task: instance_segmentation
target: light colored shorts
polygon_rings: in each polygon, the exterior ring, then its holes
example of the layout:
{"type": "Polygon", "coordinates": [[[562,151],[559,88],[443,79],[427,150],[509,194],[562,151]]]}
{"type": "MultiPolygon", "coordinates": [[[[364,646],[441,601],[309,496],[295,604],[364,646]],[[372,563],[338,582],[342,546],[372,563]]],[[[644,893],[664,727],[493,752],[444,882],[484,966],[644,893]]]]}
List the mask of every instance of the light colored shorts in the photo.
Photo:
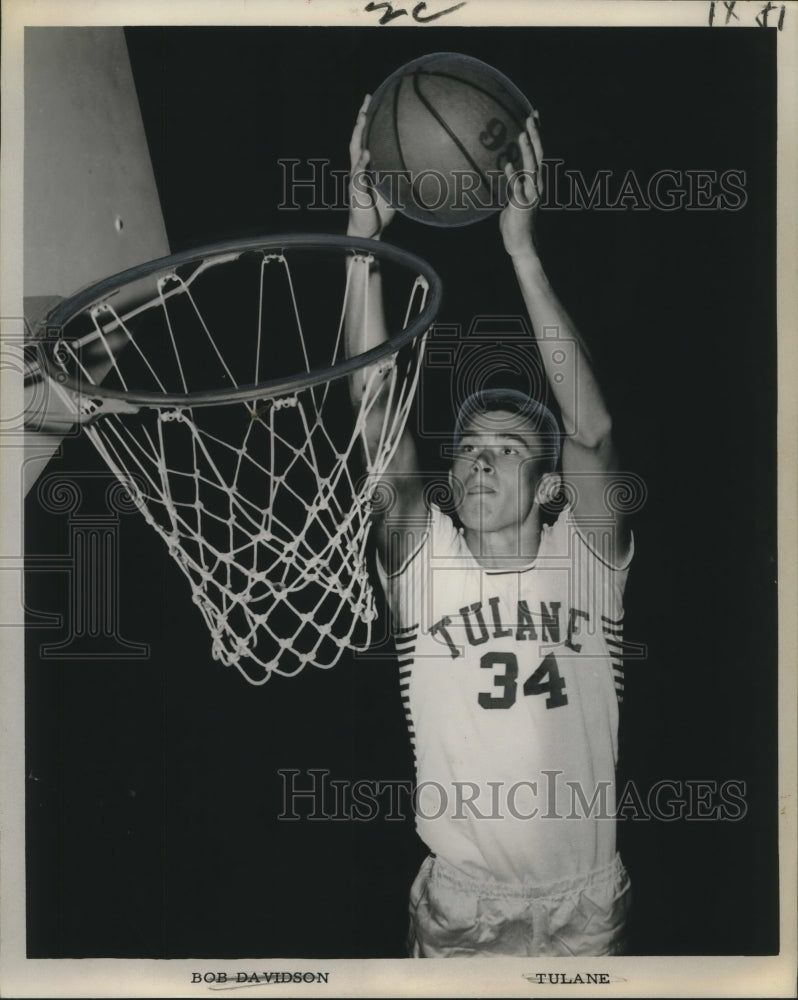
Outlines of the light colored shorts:
{"type": "Polygon", "coordinates": [[[418,958],[485,956],[597,956],[622,954],[624,950],[624,929],[631,898],[629,877],[618,855],[611,864],[574,879],[538,886],[473,879],[431,854],[423,863],[411,889],[408,955],[418,958]]]}

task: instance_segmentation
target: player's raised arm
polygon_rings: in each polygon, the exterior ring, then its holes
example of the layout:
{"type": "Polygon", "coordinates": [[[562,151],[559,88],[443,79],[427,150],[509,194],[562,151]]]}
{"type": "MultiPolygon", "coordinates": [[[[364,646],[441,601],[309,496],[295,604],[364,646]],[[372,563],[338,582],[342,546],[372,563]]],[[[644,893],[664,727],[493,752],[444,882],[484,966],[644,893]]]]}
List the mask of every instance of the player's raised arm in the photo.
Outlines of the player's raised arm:
{"type": "MultiPolygon", "coordinates": [[[[384,512],[375,516],[374,537],[385,568],[390,572],[401,564],[408,554],[409,537],[402,530],[402,521],[413,521],[415,528],[425,512],[415,444],[411,432],[405,428],[382,481],[392,497],[384,512]],[[387,518],[391,521],[392,543],[388,545],[387,518]]],[[[388,340],[383,304],[382,280],[377,259],[358,254],[349,263],[349,291],[345,316],[345,345],[347,356],[351,358],[388,340]]],[[[371,183],[366,170],[370,154],[361,147],[369,99],[367,95],[360,110],[350,143],[350,207],[347,235],[379,240],[395,212],[371,183]]],[[[382,433],[387,401],[379,397],[368,407],[365,432],[367,450],[374,455],[382,433]]],[[[359,410],[362,397],[372,372],[370,368],[360,368],[350,378],[350,393],[354,407],[359,410]]]]}
{"type": "Polygon", "coordinates": [[[619,513],[610,511],[605,500],[605,490],[617,469],[617,454],[613,443],[611,418],[595,376],[584,341],[549,283],[538,254],[535,236],[535,217],[542,195],[543,176],[541,170],[543,155],[536,115],[532,115],[519,138],[523,160],[523,170],[515,173],[508,164],[509,200],[500,217],[500,229],[506,251],[510,255],[533,328],[551,390],[560,408],[564,434],[562,457],[563,477],[572,479],[575,518],[583,523],[613,517],[616,529],[605,538],[603,556],[617,565],[626,557],[629,543],[628,527],[619,513]],[[543,338],[542,331],[554,328],[559,332],[557,338],[543,338]]]}

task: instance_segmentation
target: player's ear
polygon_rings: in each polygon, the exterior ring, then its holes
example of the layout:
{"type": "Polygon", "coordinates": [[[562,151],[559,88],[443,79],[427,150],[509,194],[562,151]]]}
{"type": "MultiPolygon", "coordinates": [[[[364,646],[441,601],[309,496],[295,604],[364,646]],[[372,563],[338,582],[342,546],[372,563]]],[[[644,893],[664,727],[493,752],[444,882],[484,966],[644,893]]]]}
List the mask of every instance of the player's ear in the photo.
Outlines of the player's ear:
{"type": "Polygon", "coordinates": [[[557,472],[548,472],[543,474],[538,482],[536,490],[536,500],[538,504],[543,505],[553,502],[556,498],[561,488],[561,475],[557,472]]]}

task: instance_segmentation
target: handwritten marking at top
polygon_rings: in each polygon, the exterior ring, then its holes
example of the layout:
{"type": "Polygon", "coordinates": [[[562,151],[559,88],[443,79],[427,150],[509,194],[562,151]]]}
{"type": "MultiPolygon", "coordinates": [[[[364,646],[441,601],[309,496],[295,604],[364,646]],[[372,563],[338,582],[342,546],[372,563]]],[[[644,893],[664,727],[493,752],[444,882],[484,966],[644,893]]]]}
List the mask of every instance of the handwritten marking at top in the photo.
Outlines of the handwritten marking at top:
{"type": "MultiPolygon", "coordinates": [[[[466,0],[444,9],[427,14],[423,13],[427,10],[427,3],[422,0],[414,6],[410,15],[417,23],[430,23],[465,6],[466,0]]],[[[384,11],[378,23],[384,25],[402,16],[408,16],[408,11],[404,8],[394,9],[393,2],[376,2],[370,1],[364,8],[366,12],[384,11]]]]}
{"type": "MultiPolygon", "coordinates": [[[[742,23],[736,8],[740,10],[750,10],[749,0],[746,0],[745,8],[735,0],[711,0],[709,7],[709,27],[713,27],[716,23],[730,26],[733,22],[742,23]]],[[[786,11],[786,3],[777,4],[767,0],[759,9],[755,17],[755,23],[762,28],[776,27],[780,32],[783,28],[786,11]],[[768,16],[775,11],[779,12],[778,20],[774,23],[768,16]]]]}
{"type": "Polygon", "coordinates": [[[762,9],[756,18],[757,24],[761,27],[769,27],[768,20],[768,14],[773,11],[779,9],[780,11],[777,26],[778,30],[782,30],[785,14],[786,4],[779,5],[768,2],[762,9]]]}

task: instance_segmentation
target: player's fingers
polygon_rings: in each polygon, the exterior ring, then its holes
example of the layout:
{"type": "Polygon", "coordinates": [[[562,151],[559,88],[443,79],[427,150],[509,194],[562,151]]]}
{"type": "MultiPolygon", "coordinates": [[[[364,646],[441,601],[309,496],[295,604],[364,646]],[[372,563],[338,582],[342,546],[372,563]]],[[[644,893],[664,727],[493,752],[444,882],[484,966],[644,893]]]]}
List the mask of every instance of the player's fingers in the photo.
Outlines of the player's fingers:
{"type": "Polygon", "coordinates": [[[536,161],[536,165],[539,170],[544,158],[542,143],[539,131],[539,117],[535,111],[527,120],[526,128],[536,161]]]}
{"type": "Polygon", "coordinates": [[[508,162],[504,169],[508,184],[508,194],[512,204],[519,208],[528,207],[536,202],[537,196],[531,184],[529,173],[525,168],[521,171],[515,171],[512,164],[508,162]]]}
{"type": "Polygon", "coordinates": [[[364,153],[359,160],[354,172],[354,176],[358,179],[357,183],[362,192],[367,196],[369,207],[373,206],[375,198],[375,190],[370,176],[366,169],[369,158],[368,153],[364,151],[364,153]]]}
{"type": "Polygon", "coordinates": [[[533,119],[531,117],[527,119],[524,131],[521,134],[521,148],[527,150],[533,165],[532,169],[539,169],[542,158],[542,148],[535,128],[533,119]]]}
{"type": "Polygon", "coordinates": [[[514,204],[518,205],[519,181],[520,179],[519,174],[513,167],[512,162],[508,161],[504,167],[504,172],[507,179],[507,190],[508,196],[514,204]]]}
{"type": "Polygon", "coordinates": [[[520,188],[527,204],[534,204],[539,196],[537,187],[539,175],[539,170],[534,155],[529,138],[525,131],[519,134],[519,145],[521,150],[522,162],[521,181],[520,188]]]}
{"type": "Polygon", "coordinates": [[[368,161],[368,151],[362,151],[352,168],[349,179],[350,199],[350,210],[354,211],[364,209],[371,209],[374,205],[374,193],[369,176],[365,168],[368,161]]]}
{"type": "Polygon", "coordinates": [[[538,187],[538,173],[534,172],[530,175],[528,174],[524,176],[523,188],[524,202],[526,206],[531,208],[535,206],[540,199],[540,193],[538,187]]]}
{"type": "Polygon", "coordinates": [[[368,150],[360,149],[354,154],[350,175],[350,184],[354,177],[358,177],[363,176],[370,158],[370,154],[368,150]]]}
{"type": "Polygon", "coordinates": [[[349,147],[350,163],[353,168],[358,161],[362,153],[362,130],[357,125],[351,137],[349,147]]]}
{"type": "Polygon", "coordinates": [[[529,205],[535,205],[541,196],[541,170],[533,149],[529,135],[524,131],[519,138],[519,144],[521,148],[524,167],[524,190],[529,205]]]}
{"type": "Polygon", "coordinates": [[[350,142],[350,160],[353,165],[361,152],[363,134],[366,122],[366,114],[372,95],[366,94],[359,111],[350,142]]]}
{"type": "Polygon", "coordinates": [[[521,149],[529,149],[529,157],[534,165],[530,173],[530,183],[533,189],[533,202],[538,202],[543,196],[543,163],[542,150],[536,150],[529,135],[524,132],[524,140],[521,144],[521,149]]]}
{"type": "Polygon", "coordinates": [[[521,136],[520,143],[525,162],[534,164],[529,172],[534,186],[535,201],[542,199],[544,187],[543,176],[543,164],[542,147],[538,141],[534,145],[532,135],[526,130],[521,136]]]}
{"type": "Polygon", "coordinates": [[[528,134],[525,129],[519,134],[518,143],[521,153],[523,170],[529,175],[537,169],[534,153],[528,134]]]}
{"type": "Polygon", "coordinates": [[[513,189],[514,181],[514,171],[511,163],[508,161],[503,168],[506,179],[506,196],[511,199],[513,195],[514,187],[513,189]]]}

